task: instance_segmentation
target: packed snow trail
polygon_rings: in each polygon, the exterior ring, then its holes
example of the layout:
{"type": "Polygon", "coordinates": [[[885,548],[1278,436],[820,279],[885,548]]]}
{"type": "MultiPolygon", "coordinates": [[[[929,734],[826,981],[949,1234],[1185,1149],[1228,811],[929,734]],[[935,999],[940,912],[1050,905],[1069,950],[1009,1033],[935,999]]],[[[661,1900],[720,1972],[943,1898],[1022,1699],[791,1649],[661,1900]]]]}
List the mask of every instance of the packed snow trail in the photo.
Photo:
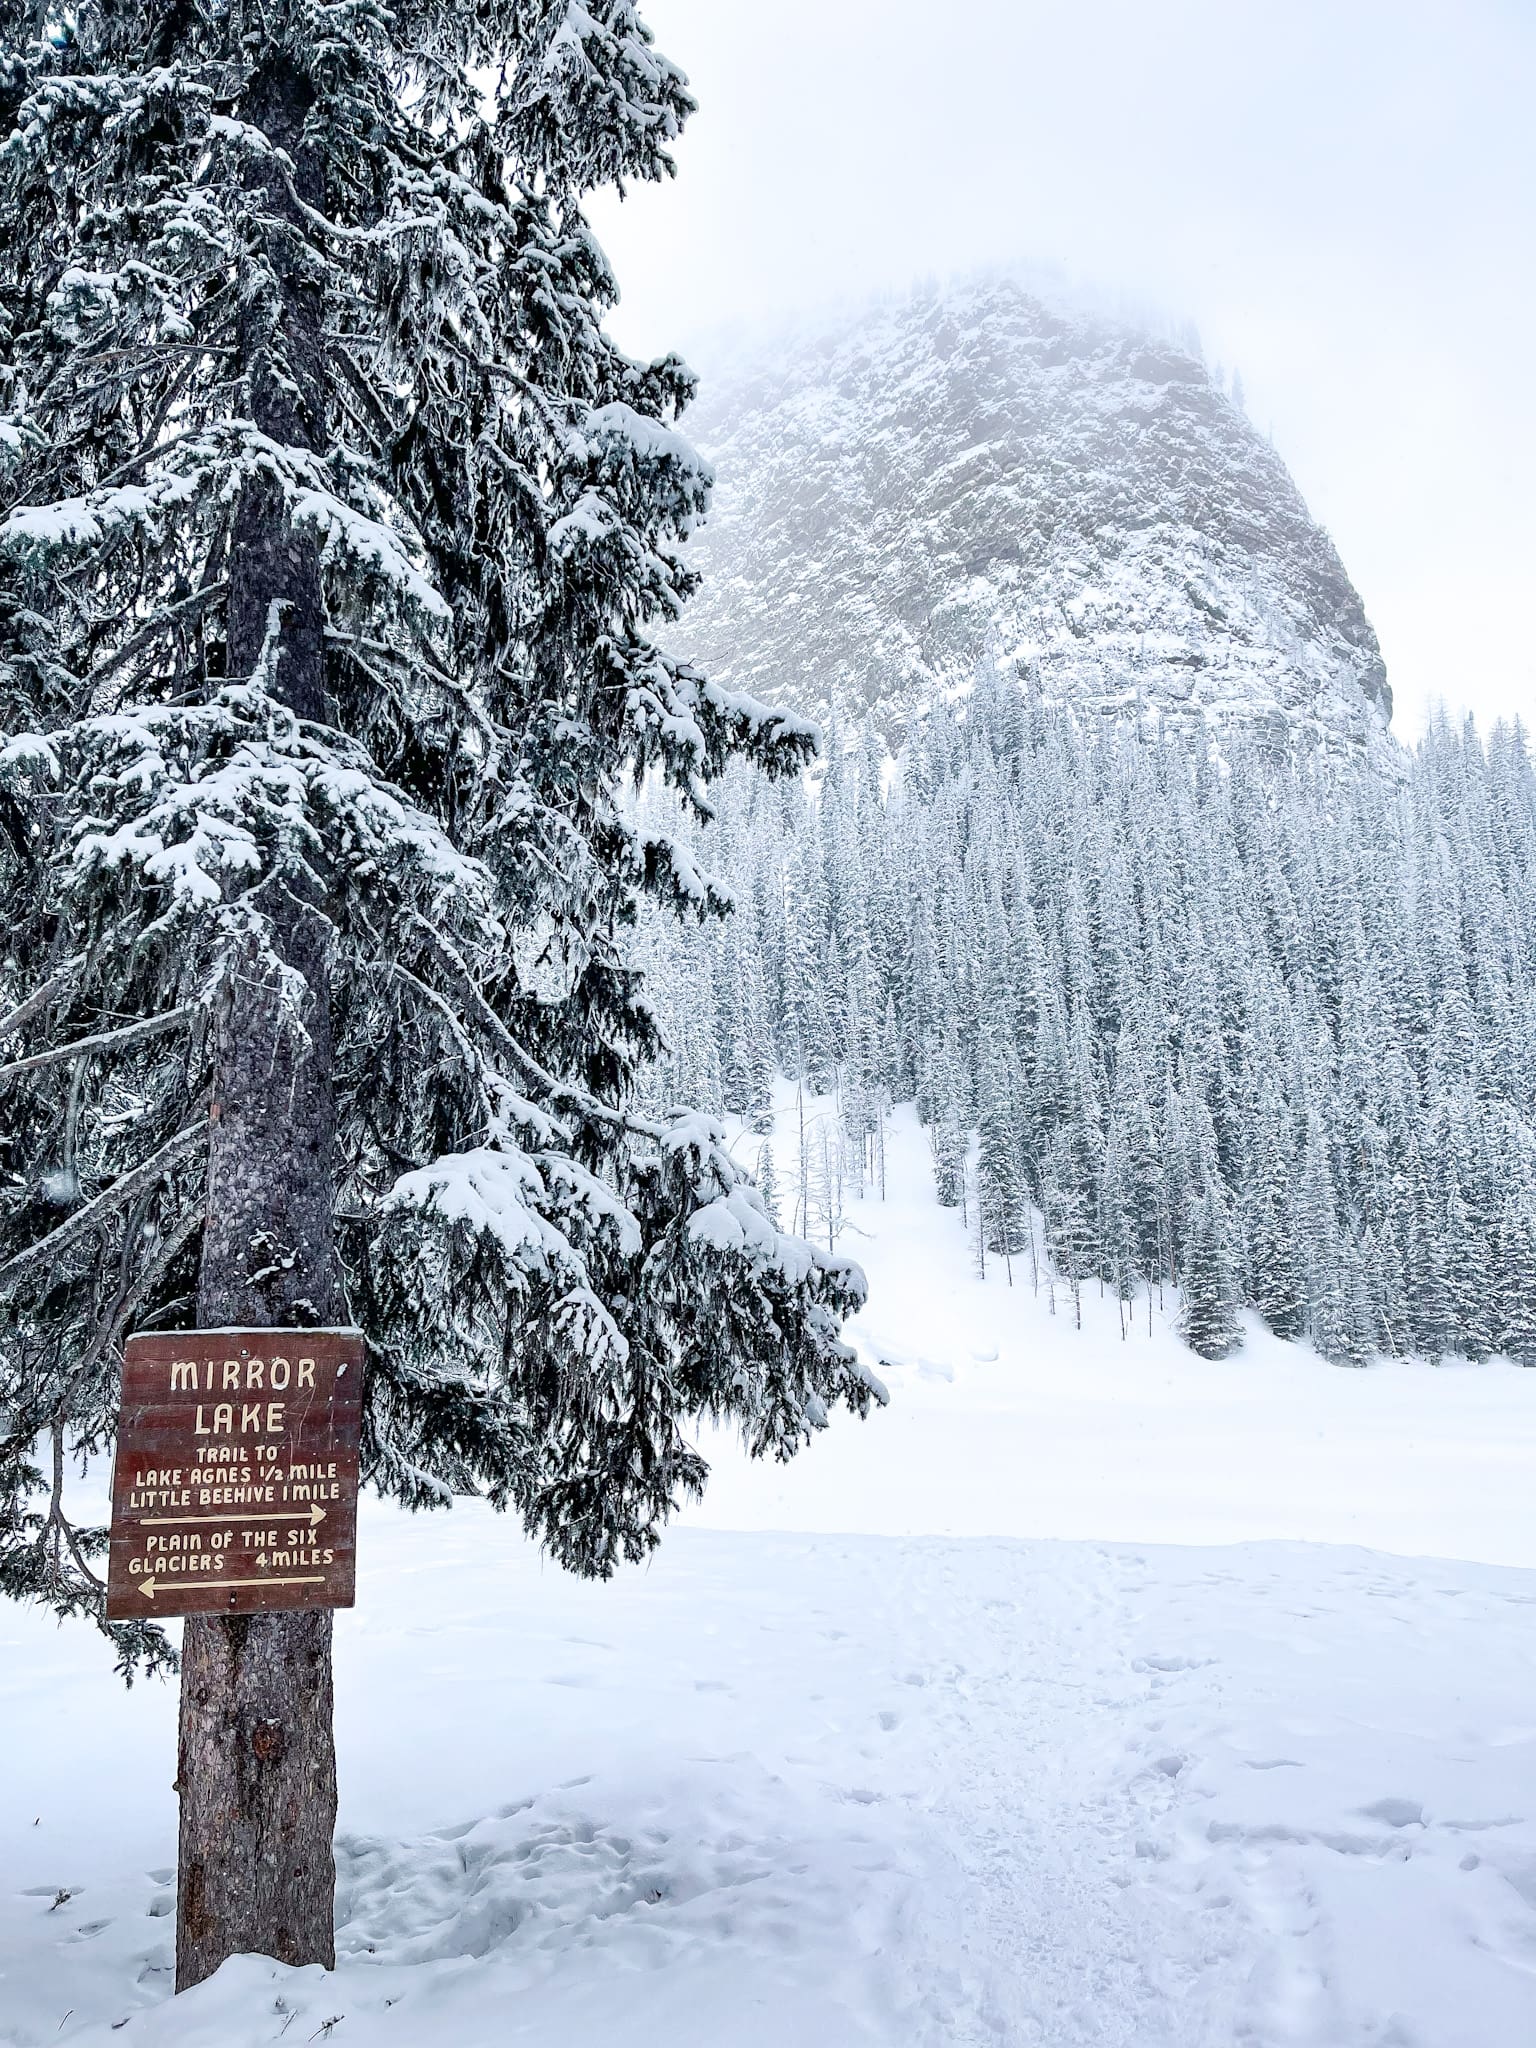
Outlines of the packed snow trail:
{"type": "Polygon", "coordinates": [[[677,1533],[653,1569],[606,1587],[577,1584],[544,1566],[504,1521],[463,1508],[434,1521],[368,1516],[361,1606],[340,1622],[340,1958],[334,1977],[240,1958],[188,1997],[170,2001],[173,1694],[157,1686],[120,1700],[89,1643],[20,1613],[5,1617],[6,1725],[28,1769],[4,1793],[0,2042],[238,2048],[279,2040],[454,2048],[559,2040],[579,2048],[778,2048],[792,2040],[914,2048],[1528,2048],[1536,2027],[1536,1573],[1284,1544],[1205,1550],[998,1541],[677,1533]]]}

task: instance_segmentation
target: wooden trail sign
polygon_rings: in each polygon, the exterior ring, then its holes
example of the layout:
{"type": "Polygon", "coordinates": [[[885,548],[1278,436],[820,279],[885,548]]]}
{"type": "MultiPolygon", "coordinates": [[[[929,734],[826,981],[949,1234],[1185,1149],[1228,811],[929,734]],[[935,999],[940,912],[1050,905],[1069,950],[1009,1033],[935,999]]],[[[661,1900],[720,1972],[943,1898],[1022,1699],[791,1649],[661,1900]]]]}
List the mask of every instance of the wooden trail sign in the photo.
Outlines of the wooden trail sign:
{"type": "Polygon", "coordinates": [[[114,1473],[107,1598],[108,1619],[144,1618],[146,1614],[234,1614],[352,1606],[355,1596],[356,1517],[364,1346],[357,1330],[243,1329],[140,1333],[127,1339],[114,1473]]]}

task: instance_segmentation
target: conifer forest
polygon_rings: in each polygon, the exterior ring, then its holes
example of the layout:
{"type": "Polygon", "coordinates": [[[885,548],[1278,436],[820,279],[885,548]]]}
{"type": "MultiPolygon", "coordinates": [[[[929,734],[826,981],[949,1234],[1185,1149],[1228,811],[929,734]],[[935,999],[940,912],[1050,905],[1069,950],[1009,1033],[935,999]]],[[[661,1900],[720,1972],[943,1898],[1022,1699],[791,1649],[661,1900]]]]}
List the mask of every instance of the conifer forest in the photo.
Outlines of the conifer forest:
{"type": "Polygon", "coordinates": [[[928,1135],[938,1201],[965,1211],[978,1267],[1005,1266],[1013,1284],[1048,1289],[1065,1314],[1089,1285],[1133,1306],[1176,1285],[1188,1343],[1218,1357],[1239,1342],[1239,1306],[1342,1365],[1402,1354],[1536,1357],[1536,775],[1523,731],[1437,722],[1390,770],[1323,748],[1290,754],[1094,722],[986,669],[969,695],[912,723],[892,759],[872,728],[834,733],[820,783],[774,789],[731,776],[693,850],[729,882],[736,907],[727,922],[647,920],[648,982],[669,1048],[652,1088],[760,1119],[779,1069],[816,1103],[788,1185],[773,1190],[799,1228],[836,1244],[845,1201],[879,1185],[884,1124],[892,1103],[914,1099],[928,1135]]]}

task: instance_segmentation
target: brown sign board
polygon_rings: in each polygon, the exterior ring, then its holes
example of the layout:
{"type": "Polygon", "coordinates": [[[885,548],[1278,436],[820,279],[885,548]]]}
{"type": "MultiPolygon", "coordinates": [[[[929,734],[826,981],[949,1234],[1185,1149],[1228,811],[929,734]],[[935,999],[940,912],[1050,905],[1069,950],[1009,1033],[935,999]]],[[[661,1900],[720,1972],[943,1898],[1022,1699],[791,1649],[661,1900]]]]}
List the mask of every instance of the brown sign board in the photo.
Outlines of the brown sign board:
{"type": "Polygon", "coordinates": [[[126,1341],[113,1487],[107,1602],[109,1620],[178,1614],[235,1614],[352,1606],[355,1596],[356,1520],[364,1347],[360,1332],[347,1329],[245,1329],[138,1333],[126,1341]]]}

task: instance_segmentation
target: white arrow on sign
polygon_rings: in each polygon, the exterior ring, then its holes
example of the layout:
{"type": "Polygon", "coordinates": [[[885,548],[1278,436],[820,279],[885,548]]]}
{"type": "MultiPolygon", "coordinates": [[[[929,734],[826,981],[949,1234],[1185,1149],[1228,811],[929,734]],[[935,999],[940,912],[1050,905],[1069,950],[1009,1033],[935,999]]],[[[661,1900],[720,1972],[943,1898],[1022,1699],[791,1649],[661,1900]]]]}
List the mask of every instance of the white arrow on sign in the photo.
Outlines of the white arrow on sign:
{"type": "Polygon", "coordinates": [[[259,1586],[282,1586],[324,1583],[324,1575],[313,1575],[301,1577],[264,1577],[240,1579],[217,1579],[190,1586],[179,1580],[174,1586],[168,1577],[163,1575],[139,1580],[139,1589],[146,1599],[153,1600],[157,1586],[170,1585],[172,1590],[221,1591],[227,1588],[259,1586]]]}
{"type": "Polygon", "coordinates": [[[168,1516],[146,1516],[141,1518],[140,1526],[160,1526],[200,1524],[251,1523],[273,1521],[302,1522],[307,1519],[312,1528],[324,1519],[327,1511],[312,1503],[307,1509],[300,1511],[289,1509],[258,1509],[235,1514],[168,1516]]]}

